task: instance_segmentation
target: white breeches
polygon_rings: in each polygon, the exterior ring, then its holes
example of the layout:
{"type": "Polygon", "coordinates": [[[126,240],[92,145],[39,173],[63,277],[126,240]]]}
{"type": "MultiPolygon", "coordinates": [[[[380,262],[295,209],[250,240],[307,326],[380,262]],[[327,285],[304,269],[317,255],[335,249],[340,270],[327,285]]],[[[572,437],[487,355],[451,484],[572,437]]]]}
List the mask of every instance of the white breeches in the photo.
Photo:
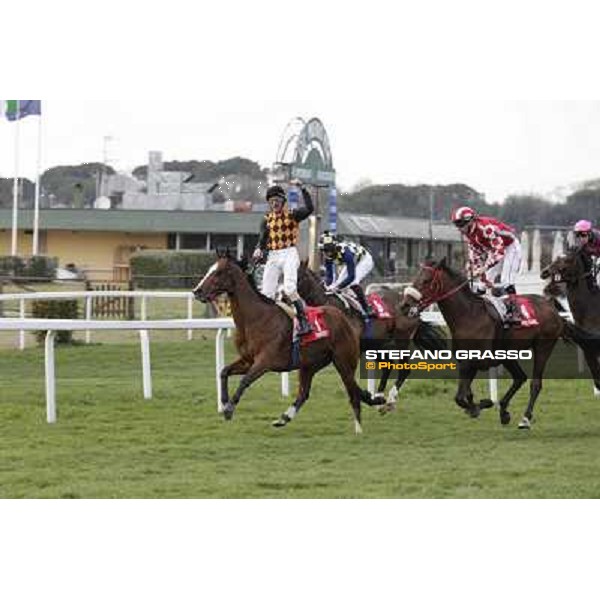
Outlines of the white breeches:
{"type": "MultiPolygon", "coordinates": [[[[358,262],[355,267],[355,279],[347,285],[349,286],[359,284],[370,272],[374,268],[374,263],[370,253],[366,253],[358,262]]],[[[336,280],[334,285],[341,283],[347,276],[347,269],[345,265],[340,272],[336,280]]]]}
{"type": "Polygon", "coordinates": [[[293,301],[297,299],[297,282],[298,270],[300,263],[298,252],[296,247],[290,247],[280,250],[273,250],[269,251],[268,258],[264,269],[262,283],[262,293],[269,298],[275,298],[280,278],[283,274],[283,292],[293,301]]]}
{"type": "Polygon", "coordinates": [[[494,282],[495,278],[500,274],[500,284],[506,286],[515,284],[517,275],[519,273],[522,255],[520,243],[516,240],[506,249],[504,258],[486,272],[486,277],[490,282],[494,282]]]}

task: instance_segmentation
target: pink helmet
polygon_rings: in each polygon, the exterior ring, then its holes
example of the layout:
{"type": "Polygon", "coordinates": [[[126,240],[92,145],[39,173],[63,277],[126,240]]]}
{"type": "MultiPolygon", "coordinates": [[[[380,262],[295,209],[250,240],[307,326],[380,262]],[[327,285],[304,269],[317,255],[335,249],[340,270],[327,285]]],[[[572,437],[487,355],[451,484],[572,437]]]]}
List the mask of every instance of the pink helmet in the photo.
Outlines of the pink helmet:
{"type": "Polygon", "coordinates": [[[576,222],[573,228],[573,231],[577,233],[590,233],[592,230],[592,223],[588,220],[578,220],[580,221],[576,222]]]}
{"type": "Polygon", "coordinates": [[[451,220],[457,227],[461,227],[472,221],[477,217],[476,212],[472,208],[465,206],[455,209],[452,213],[451,220]]]}

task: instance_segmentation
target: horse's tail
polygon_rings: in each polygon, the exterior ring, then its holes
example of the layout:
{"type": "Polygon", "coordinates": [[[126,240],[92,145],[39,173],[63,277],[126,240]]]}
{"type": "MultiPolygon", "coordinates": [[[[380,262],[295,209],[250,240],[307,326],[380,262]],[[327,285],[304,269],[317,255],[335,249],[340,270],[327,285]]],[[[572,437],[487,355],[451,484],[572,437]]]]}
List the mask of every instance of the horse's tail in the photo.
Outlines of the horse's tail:
{"type": "Polygon", "coordinates": [[[562,337],[566,342],[574,342],[586,352],[592,352],[596,354],[600,353],[600,334],[590,332],[564,319],[563,318],[564,326],[562,337]]]}
{"type": "Polygon", "coordinates": [[[440,328],[420,319],[417,329],[413,338],[414,343],[421,349],[433,351],[438,350],[443,350],[447,348],[446,340],[442,333],[440,328]]]}

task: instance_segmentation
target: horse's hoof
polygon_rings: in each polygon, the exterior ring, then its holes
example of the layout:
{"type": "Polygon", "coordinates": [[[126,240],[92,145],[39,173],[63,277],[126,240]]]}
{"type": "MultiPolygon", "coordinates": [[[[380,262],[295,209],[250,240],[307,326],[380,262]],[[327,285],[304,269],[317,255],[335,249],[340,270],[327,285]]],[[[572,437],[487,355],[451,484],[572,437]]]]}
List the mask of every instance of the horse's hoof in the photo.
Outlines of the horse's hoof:
{"type": "Polygon", "coordinates": [[[380,415],[385,415],[389,413],[394,412],[397,408],[397,406],[395,402],[393,403],[389,403],[389,402],[379,407],[378,411],[380,415]]]}
{"type": "Polygon", "coordinates": [[[482,410],[488,409],[493,407],[494,405],[493,401],[490,399],[482,399],[479,404],[479,408],[482,410]]]}
{"type": "Polygon", "coordinates": [[[230,421],[233,417],[234,411],[234,407],[231,403],[227,403],[229,404],[224,405],[223,409],[223,413],[222,413],[225,420],[230,421]]]}
{"type": "Polygon", "coordinates": [[[280,428],[285,426],[292,420],[284,413],[276,420],[272,422],[272,426],[275,427],[280,428]]]}
{"type": "Polygon", "coordinates": [[[510,424],[511,416],[510,412],[506,411],[501,411],[500,414],[500,421],[502,425],[506,425],[510,424]]]}
{"type": "Polygon", "coordinates": [[[525,415],[521,420],[518,425],[518,428],[521,429],[527,430],[531,429],[531,421],[525,415]]]}
{"type": "Polygon", "coordinates": [[[466,408],[464,409],[467,414],[468,415],[472,418],[474,419],[479,417],[480,415],[480,411],[478,407],[477,406],[473,406],[473,407],[466,408]]]}
{"type": "Polygon", "coordinates": [[[386,403],[386,399],[384,394],[382,393],[376,393],[368,400],[363,400],[363,403],[364,402],[370,406],[384,406],[386,403]]]}

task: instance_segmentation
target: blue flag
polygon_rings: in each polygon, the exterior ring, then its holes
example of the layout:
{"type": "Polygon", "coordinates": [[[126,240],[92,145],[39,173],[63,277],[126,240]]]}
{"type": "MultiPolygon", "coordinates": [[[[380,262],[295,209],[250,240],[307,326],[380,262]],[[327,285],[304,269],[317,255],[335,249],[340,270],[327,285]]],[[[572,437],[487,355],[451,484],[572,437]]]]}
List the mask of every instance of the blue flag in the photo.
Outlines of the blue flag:
{"type": "Polygon", "coordinates": [[[41,100],[6,100],[5,115],[9,121],[14,121],[32,115],[41,115],[41,100]]]}

